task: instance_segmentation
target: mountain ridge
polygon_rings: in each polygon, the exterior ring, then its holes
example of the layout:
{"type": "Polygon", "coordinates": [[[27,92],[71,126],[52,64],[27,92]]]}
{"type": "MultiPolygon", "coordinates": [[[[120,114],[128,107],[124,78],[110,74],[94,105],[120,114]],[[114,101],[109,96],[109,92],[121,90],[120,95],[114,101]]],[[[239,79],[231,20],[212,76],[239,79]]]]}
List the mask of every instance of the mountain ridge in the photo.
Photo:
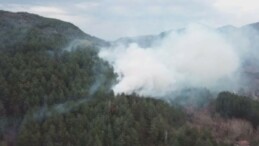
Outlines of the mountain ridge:
{"type": "Polygon", "coordinates": [[[38,15],[25,12],[11,12],[0,10],[0,35],[5,37],[0,37],[0,50],[4,50],[8,48],[16,48],[18,46],[38,47],[34,46],[35,42],[40,42],[41,45],[45,45],[45,49],[49,50],[63,48],[68,45],[71,41],[76,40],[83,40],[88,41],[88,46],[104,46],[109,44],[108,42],[101,39],[85,33],[72,23],[63,21],[56,19],[43,17],[38,15]],[[53,42],[49,43],[49,40],[53,40],[53,42]],[[46,43],[48,44],[46,47],[46,43]]]}
{"type": "MultiPolygon", "coordinates": [[[[98,48],[110,43],[86,34],[73,24],[58,20],[46,18],[28,13],[20,13],[0,12],[0,33],[3,37],[0,40],[0,82],[0,146],[26,146],[30,145],[39,146],[70,146],[115,145],[153,146],[157,145],[162,146],[174,145],[179,146],[231,146],[241,141],[251,142],[251,145],[257,145],[259,141],[258,135],[259,115],[259,102],[230,92],[220,92],[216,98],[208,89],[187,89],[179,92],[174,100],[163,100],[150,97],[135,95],[115,95],[111,88],[117,77],[112,67],[98,56],[98,48]],[[63,47],[68,45],[76,48],[69,50],[63,47]],[[78,47],[77,40],[84,43],[78,47]],[[13,50],[13,53],[7,52],[13,50]]],[[[126,43],[133,43],[138,40],[143,46],[154,45],[149,42],[166,37],[170,31],[156,35],[137,37],[126,43]]],[[[254,74],[255,78],[250,74],[252,80],[259,76],[254,74]]],[[[256,84],[251,86],[258,88],[256,84]]],[[[255,60],[251,63],[257,64],[255,60]]],[[[227,30],[232,27],[225,27],[227,30]]],[[[147,69],[147,75],[150,74],[147,69]]]]}

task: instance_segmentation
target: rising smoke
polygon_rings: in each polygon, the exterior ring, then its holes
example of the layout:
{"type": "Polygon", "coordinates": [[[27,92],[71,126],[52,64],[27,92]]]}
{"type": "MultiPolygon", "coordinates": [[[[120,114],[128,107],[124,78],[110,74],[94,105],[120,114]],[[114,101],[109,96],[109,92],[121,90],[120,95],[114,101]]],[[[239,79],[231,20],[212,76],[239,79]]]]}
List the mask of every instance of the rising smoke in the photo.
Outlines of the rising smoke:
{"type": "Polygon", "coordinates": [[[181,32],[173,31],[169,35],[162,40],[160,45],[148,48],[142,48],[133,43],[128,46],[122,44],[108,48],[104,48],[100,51],[99,56],[110,63],[114,67],[114,71],[118,76],[118,82],[113,87],[113,91],[117,94],[123,93],[128,94],[136,93],[140,95],[160,97],[166,96],[177,90],[180,90],[184,88],[207,88],[211,90],[234,90],[238,89],[239,76],[239,72],[242,61],[242,55],[244,54],[239,47],[245,48],[241,46],[236,41],[241,35],[237,35],[229,40],[230,34],[226,34],[214,29],[199,25],[191,25],[181,32]]]}

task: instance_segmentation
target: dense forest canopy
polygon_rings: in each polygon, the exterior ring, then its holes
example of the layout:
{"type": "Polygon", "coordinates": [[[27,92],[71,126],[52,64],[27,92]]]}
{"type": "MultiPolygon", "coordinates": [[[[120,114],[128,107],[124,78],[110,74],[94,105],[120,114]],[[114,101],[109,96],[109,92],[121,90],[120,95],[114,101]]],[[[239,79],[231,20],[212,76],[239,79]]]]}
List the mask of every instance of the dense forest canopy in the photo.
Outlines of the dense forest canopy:
{"type": "Polygon", "coordinates": [[[12,13],[0,11],[0,35],[5,36],[0,39],[0,146],[86,146],[134,146],[230,146],[240,140],[249,140],[252,145],[257,145],[259,141],[258,133],[259,115],[259,102],[247,97],[228,92],[221,92],[216,96],[206,89],[185,89],[175,93],[173,98],[169,97],[165,100],[157,99],[135,95],[115,95],[111,89],[116,81],[117,75],[113,73],[113,68],[106,62],[98,57],[99,46],[109,45],[104,41],[84,33],[72,24],[25,13],[12,13]],[[22,25],[17,25],[18,21],[22,25]]]}

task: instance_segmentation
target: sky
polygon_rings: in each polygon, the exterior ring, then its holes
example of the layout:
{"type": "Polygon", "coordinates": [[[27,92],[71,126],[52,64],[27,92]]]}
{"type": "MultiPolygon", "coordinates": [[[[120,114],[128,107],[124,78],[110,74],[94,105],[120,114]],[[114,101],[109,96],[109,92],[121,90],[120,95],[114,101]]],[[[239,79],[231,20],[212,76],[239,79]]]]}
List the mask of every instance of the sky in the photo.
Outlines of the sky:
{"type": "Polygon", "coordinates": [[[70,22],[76,25],[85,32],[100,38],[107,40],[115,40],[121,37],[153,34],[157,34],[163,31],[182,28],[187,26],[193,23],[197,23],[211,27],[217,27],[227,25],[240,26],[259,21],[259,0],[73,0],[73,1],[57,0],[0,0],[0,9],[16,12],[20,11],[24,11],[41,15],[46,17],[55,18],[70,22]]]}

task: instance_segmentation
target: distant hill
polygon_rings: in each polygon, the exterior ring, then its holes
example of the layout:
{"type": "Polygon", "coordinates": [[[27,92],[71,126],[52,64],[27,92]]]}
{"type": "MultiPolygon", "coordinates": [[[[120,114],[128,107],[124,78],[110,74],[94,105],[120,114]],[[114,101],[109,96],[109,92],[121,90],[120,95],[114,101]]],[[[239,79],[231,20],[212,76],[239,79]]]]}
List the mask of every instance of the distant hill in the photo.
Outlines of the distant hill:
{"type": "Polygon", "coordinates": [[[85,33],[77,27],[69,22],[65,22],[60,20],[47,18],[37,15],[24,12],[20,12],[14,13],[0,10],[0,50],[16,50],[22,48],[30,48],[45,49],[49,50],[58,49],[64,47],[74,40],[84,40],[90,46],[101,46],[109,44],[105,41],[85,33]]]}
{"type": "Polygon", "coordinates": [[[136,43],[140,46],[145,48],[150,47],[155,44],[158,43],[169,34],[170,34],[171,31],[165,31],[167,32],[163,32],[156,35],[147,35],[132,37],[123,37],[116,40],[111,43],[114,45],[119,44],[123,44],[128,45],[132,43],[136,43]]]}
{"type": "Polygon", "coordinates": [[[259,29],[259,22],[254,22],[256,23],[252,23],[247,25],[242,26],[241,28],[251,27],[257,30],[259,29]]]}
{"type": "MultiPolygon", "coordinates": [[[[159,43],[164,38],[169,35],[173,32],[183,32],[187,29],[184,28],[179,29],[173,30],[173,29],[162,32],[158,34],[143,35],[139,36],[131,37],[122,37],[110,43],[114,44],[112,45],[121,44],[128,45],[132,43],[135,43],[144,48],[150,47],[159,43]]],[[[242,26],[243,27],[236,27],[231,25],[227,25],[216,28],[217,31],[225,33],[240,33],[238,32],[247,33],[247,32],[252,29],[257,31],[253,32],[254,34],[255,35],[259,35],[259,22],[255,23],[254,23],[242,26]]],[[[252,33],[250,32],[249,32],[250,34],[252,33]]]]}
{"type": "Polygon", "coordinates": [[[225,32],[229,32],[236,31],[239,29],[237,27],[230,25],[227,25],[217,28],[218,31],[225,32]]]}
{"type": "Polygon", "coordinates": [[[163,39],[169,35],[170,35],[171,32],[181,32],[185,31],[185,28],[180,28],[182,29],[173,30],[173,29],[162,32],[158,34],[143,35],[139,36],[131,37],[123,37],[116,40],[110,43],[113,45],[123,44],[127,46],[128,45],[132,43],[135,43],[139,45],[140,47],[147,48],[152,46],[159,45],[163,39]]]}

